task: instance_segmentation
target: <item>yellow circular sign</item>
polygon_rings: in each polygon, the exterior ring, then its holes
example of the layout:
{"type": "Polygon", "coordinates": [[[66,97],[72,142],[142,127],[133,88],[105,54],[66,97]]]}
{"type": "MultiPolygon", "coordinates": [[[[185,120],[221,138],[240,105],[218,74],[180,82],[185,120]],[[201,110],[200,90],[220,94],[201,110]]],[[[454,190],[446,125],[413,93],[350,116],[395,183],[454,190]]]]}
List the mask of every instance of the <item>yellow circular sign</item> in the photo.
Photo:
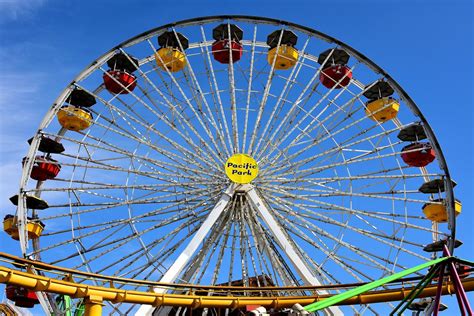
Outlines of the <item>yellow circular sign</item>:
{"type": "Polygon", "coordinates": [[[230,180],[236,183],[243,184],[250,183],[258,174],[258,165],[254,159],[250,155],[238,153],[233,155],[226,161],[225,166],[225,171],[230,180]]]}

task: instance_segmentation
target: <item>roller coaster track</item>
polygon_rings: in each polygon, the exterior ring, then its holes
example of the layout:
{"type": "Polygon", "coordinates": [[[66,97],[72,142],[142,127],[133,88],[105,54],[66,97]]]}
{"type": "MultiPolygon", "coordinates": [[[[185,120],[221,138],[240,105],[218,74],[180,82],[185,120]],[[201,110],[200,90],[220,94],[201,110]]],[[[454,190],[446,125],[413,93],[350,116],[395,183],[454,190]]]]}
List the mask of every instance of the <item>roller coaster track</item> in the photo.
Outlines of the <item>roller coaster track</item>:
{"type": "MultiPolygon", "coordinates": [[[[306,305],[333,297],[333,295],[316,295],[316,289],[336,289],[341,290],[363,286],[364,283],[347,284],[339,286],[269,287],[263,287],[209,286],[182,284],[172,284],[111,277],[58,267],[35,261],[24,259],[0,252],[0,261],[14,265],[15,269],[0,266],[0,283],[18,285],[32,290],[65,295],[75,298],[84,298],[92,304],[99,304],[103,301],[118,303],[146,304],[154,306],[180,306],[194,308],[212,307],[217,308],[233,308],[244,307],[248,305],[258,305],[275,308],[290,307],[297,303],[306,305]],[[155,293],[149,289],[153,287],[162,287],[175,293],[155,293]],[[266,296],[239,296],[244,292],[249,293],[253,292],[260,293],[264,292],[266,296]],[[143,291],[123,289],[121,287],[143,287],[143,291]],[[97,286],[84,283],[93,280],[105,286],[97,286]],[[300,293],[304,290],[308,295],[292,295],[292,293],[300,293]],[[52,277],[39,274],[57,275],[52,277]],[[32,273],[34,269],[38,274],[32,273]],[[174,294],[177,292],[187,294],[174,294]],[[25,269],[25,272],[18,269],[25,269]]],[[[412,277],[387,283],[389,289],[369,291],[347,299],[337,304],[343,305],[363,304],[403,300],[421,277],[412,277]]],[[[420,294],[418,298],[435,296],[437,284],[427,286],[420,294]]],[[[465,291],[474,291],[474,278],[470,277],[461,280],[465,291]]],[[[454,293],[454,285],[449,281],[445,281],[442,290],[443,295],[454,293]]]]}

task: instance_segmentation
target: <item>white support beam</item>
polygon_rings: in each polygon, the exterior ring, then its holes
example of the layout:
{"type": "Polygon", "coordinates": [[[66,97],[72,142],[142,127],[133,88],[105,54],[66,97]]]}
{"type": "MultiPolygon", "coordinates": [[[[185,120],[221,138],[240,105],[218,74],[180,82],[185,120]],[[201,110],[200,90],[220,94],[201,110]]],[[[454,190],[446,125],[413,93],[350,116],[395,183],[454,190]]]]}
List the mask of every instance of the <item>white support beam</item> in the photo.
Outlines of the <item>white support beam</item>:
{"type": "MultiPolygon", "coordinates": [[[[223,194],[201,226],[186,247],[167,271],[160,280],[160,282],[169,283],[173,283],[188,263],[210,230],[224,210],[235,192],[236,184],[231,184],[223,194]]],[[[136,313],[137,316],[148,316],[153,314],[154,307],[150,305],[142,305],[136,313]]],[[[153,290],[156,293],[164,293],[167,289],[160,287],[154,287],[153,290]]]]}
{"type": "MultiPolygon", "coordinates": [[[[258,194],[254,186],[250,185],[247,185],[247,190],[246,194],[254,208],[258,210],[266,224],[269,228],[276,239],[277,243],[286,254],[289,260],[290,260],[300,276],[307,285],[322,285],[319,279],[311,272],[306,263],[295,249],[292,243],[290,243],[286,235],[280,225],[272,215],[264,202],[258,194]]],[[[337,307],[331,307],[323,311],[327,315],[343,315],[342,311],[337,307]]],[[[318,290],[318,293],[323,294],[328,294],[328,292],[324,290],[318,290]]]]}

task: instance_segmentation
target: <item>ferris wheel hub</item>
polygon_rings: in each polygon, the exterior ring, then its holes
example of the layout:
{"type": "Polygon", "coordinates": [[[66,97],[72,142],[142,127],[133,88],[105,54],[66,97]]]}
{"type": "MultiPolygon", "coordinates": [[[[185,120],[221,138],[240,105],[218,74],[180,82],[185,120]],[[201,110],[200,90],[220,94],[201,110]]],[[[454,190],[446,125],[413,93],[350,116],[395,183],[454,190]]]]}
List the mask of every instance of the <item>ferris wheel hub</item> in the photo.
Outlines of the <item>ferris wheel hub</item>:
{"type": "Polygon", "coordinates": [[[249,155],[240,153],[236,153],[227,160],[225,164],[225,170],[226,174],[232,182],[240,184],[245,184],[249,183],[257,177],[258,173],[258,165],[254,158],[249,155]]]}

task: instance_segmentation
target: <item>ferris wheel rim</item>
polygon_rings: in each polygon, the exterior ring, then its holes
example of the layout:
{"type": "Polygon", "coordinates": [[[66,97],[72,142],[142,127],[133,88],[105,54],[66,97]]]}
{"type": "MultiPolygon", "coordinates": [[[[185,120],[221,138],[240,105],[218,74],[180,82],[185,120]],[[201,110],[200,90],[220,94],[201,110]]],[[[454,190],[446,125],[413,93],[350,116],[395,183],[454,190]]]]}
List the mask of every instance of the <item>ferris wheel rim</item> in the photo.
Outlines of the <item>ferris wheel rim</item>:
{"type": "MultiPolygon", "coordinates": [[[[442,151],[430,126],[414,102],[398,83],[381,68],[351,47],[325,34],[315,30],[296,24],[275,19],[235,15],[227,15],[223,16],[215,16],[190,19],[168,24],[155,28],[123,42],[95,60],[90,66],[84,69],[66,88],[63,92],[56,100],[52,108],[48,112],[40,126],[39,132],[36,134],[27,157],[33,157],[37,150],[39,143],[39,137],[44,129],[50,122],[77,82],[92,72],[96,70],[95,65],[99,64],[106,60],[118,50],[126,47],[143,38],[150,38],[171,27],[197,24],[202,23],[209,23],[213,21],[220,21],[224,19],[231,19],[236,21],[243,20],[249,20],[256,23],[263,21],[277,25],[285,25],[317,36],[338,45],[347,50],[354,56],[365,64],[374,69],[387,80],[404,100],[411,110],[421,121],[435,149],[440,166],[444,173],[446,188],[446,195],[448,202],[454,201],[454,195],[447,165],[444,158],[442,151]]],[[[454,208],[448,205],[450,232],[450,238],[455,240],[455,229],[454,208]]],[[[31,170],[31,161],[29,167],[23,168],[22,181],[28,181],[28,177],[31,170]]],[[[451,253],[454,249],[454,243],[449,243],[451,253]]],[[[23,208],[22,203],[20,203],[19,209],[23,208]]],[[[25,187],[21,186],[20,191],[25,187]]]]}
{"type": "MultiPolygon", "coordinates": [[[[439,142],[430,125],[414,101],[395,79],[390,76],[384,69],[360,52],[349,45],[327,34],[312,28],[284,20],[271,18],[248,15],[212,15],[186,19],[162,25],[151,29],[124,41],[114,47],[96,59],[68,84],[61,95],[52,103],[58,106],[64,102],[68,94],[68,87],[71,91],[75,82],[80,80],[98,64],[103,60],[107,59],[116,51],[144,38],[149,38],[166,29],[177,26],[183,26],[190,24],[208,23],[213,21],[232,20],[246,20],[254,22],[262,21],[277,25],[285,25],[311,34],[336,44],[351,52],[351,54],[368,65],[378,73],[385,77],[392,86],[405,100],[407,104],[411,109],[419,118],[427,133],[436,153],[437,159],[441,168],[444,172],[448,217],[448,228],[451,233],[448,243],[448,248],[451,253],[454,253],[454,246],[456,238],[456,223],[454,209],[454,193],[452,181],[447,163],[439,142]]],[[[45,117],[39,127],[39,132],[51,121],[57,110],[50,109],[50,117],[45,117]]],[[[28,180],[29,168],[24,168],[21,179],[20,193],[28,180]]],[[[30,153],[36,152],[36,147],[40,144],[37,140],[37,133],[28,153],[31,158],[30,153]]],[[[22,213],[24,211],[20,211],[20,218],[22,213]]]]}

